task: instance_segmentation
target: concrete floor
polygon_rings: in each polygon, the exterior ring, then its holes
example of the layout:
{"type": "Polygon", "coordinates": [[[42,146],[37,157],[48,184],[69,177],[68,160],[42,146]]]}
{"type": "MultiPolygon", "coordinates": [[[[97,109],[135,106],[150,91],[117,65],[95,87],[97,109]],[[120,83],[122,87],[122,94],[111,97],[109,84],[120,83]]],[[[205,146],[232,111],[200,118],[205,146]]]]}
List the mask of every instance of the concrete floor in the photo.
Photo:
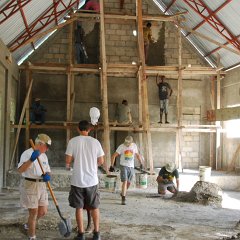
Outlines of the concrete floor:
{"type": "MultiPolygon", "coordinates": [[[[102,240],[113,240],[117,239],[124,240],[145,240],[158,239],[185,240],[222,239],[226,237],[236,236],[240,231],[238,224],[240,217],[240,192],[232,191],[223,191],[223,197],[222,208],[181,202],[171,199],[170,192],[165,198],[155,197],[156,187],[149,185],[148,189],[139,189],[132,187],[128,193],[126,206],[120,205],[120,198],[119,191],[114,192],[110,192],[105,189],[101,189],[101,203],[100,207],[101,215],[101,228],[102,240]]],[[[0,239],[27,239],[25,235],[18,228],[26,221],[27,211],[19,207],[19,194],[17,188],[13,189],[4,189],[0,195],[0,239]]],[[[60,220],[57,212],[52,200],[50,200],[49,211],[47,215],[39,222],[37,233],[38,239],[67,239],[60,236],[57,228],[57,224],[60,220]]],[[[74,227],[76,227],[75,214],[74,210],[68,206],[68,187],[54,189],[60,208],[65,216],[70,216],[74,227]]],[[[182,182],[181,191],[187,190],[198,177],[197,173],[184,171],[181,175],[182,182]],[[187,183],[184,178],[188,179],[188,186],[187,183]]],[[[76,233],[74,231],[68,239],[73,239],[76,233]]],[[[87,234],[87,239],[91,239],[91,234],[87,234]]]]}

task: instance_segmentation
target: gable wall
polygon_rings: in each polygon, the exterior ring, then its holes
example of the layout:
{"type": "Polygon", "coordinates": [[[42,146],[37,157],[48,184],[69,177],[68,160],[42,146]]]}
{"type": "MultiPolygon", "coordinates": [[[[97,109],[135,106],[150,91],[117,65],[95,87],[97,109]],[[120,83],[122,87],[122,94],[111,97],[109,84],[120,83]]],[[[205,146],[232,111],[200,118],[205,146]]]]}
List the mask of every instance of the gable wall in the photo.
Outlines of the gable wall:
{"type": "MultiPolygon", "coordinates": [[[[66,120],[66,86],[67,76],[63,74],[34,74],[35,84],[34,82],[32,98],[36,97],[40,97],[48,110],[46,117],[46,121],[66,120]]],[[[106,23],[106,50],[108,63],[132,63],[132,61],[138,62],[137,38],[133,36],[132,32],[136,27],[134,22],[122,22],[118,23],[106,23]]],[[[209,88],[208,81],[199,75],[198,77],[184,79],[183,84],[183,115],[184,124],[205,124],[203,118],[209,102],[207,89],[209,88]]],[[[92,74],[79,74],[75,76],[75,89],[76,97],[74,107],[74,111],[73,122],[85,118],[89,119],[88,112],[90,107],[95,106],[101,109],[100,80],[98,75],[92,74]]],[[[153,35],[157,41],[150,48],[156,47],[159,50],[150,52],[151,65],[155,65],[161,62],[170,65],[176,65],[178,57],[176,30],[170,23],[163,24],[154,22],[152,27],[153,31],[153,35]]],[[[138,116],[138,103],[137,78],[121,77],[108,77],[109,120],[114,120],[116,105],[121,102],[123,98],[128,99],[132,112],[134,121],[137,122],[138,116]]],[[[68,50],[69,25],[56,33],[41,47],[28,60],[32,62],[59,63],[68,63],[69,59],[68,50]]],[[[183,168],[196,168],[200,165],[206,165],[208,162],[208,136],[204,134],[192,133],[188,133],[183,136],[184,140],[183,147],[183,168]]],[[[169,133],[152,133],[154,166],[160,166],[169,161],[174,161],[175,157],[175,134],[169,133]]],[[[155,83],[155,77],[149,77],[148,88],[148,94],[150,117],[151,123],[157,123],[159,120],[159,109],[158,90],[155,83]]],[[[53,165],[59,165],[64,166],[65,136],[65,131],[53,131],[45,130],[52,136],[55,150],[54,160],[53,165]]],[[[84,23],[83,26],[85,33],[86,45],[88,53],[91,52],[91,56],[99,52],[99,38],[97,34],[96,27],[93,23],[84,23]],[[95,42],[95,46],[88,47],[89,42],[95,42]],[[96,31],[94,36],[93,31],[96,31]]],[[[206,66],[205,62],[199,57],[188,43],[183,40],[183,64],[192,64],[192,66],[206,66]]],[[[173,95],[170,100],[169,113],[169,122],[176,123],[177,78],[169,77],[168,80],[173,89],[173,95]]],[[[119,1],[115,0],[105,0],[105,14],[109,11],[114,12],[119,11],[119,1]]],[[[118,132],[116,143],[112,132],[111,136],[112,154],[117,145],[119,145],[128,132],[118,132]]],[[[147,4],[148,1],[144,1],[143,5],[144,13],[160,13],[151,5],[147,4]]],[[[134,1],[125,1],[125,6],[123,11],[129,12],[129,9],[135,7],[134,1]]],[[[138,135],[132,133],[135,138],[138,144],[138,135]]],[[[95,63],[94,56],[89,63],[95,63]]],[[[32,133],[33,137],[37,134],[33,131],[32,133]]],[[[50,155],[54,153],[49,152],[50,155]]]]}

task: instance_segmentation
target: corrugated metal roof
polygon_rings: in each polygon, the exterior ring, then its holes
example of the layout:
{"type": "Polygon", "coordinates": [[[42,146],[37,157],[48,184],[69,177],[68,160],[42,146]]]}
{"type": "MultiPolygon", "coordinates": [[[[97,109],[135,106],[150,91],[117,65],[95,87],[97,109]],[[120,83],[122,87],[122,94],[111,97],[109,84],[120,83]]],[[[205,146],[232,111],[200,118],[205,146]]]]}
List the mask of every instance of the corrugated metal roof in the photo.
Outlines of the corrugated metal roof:
{"type": "MultiPolygon", "coordinates": [[[[240,18],[240,0],[234,0],[227,2],[224,0],[213,1],[211,0],[206,0],[203,2],[212,12],[216,11],[223,4],[228,3],[216,13],[216,17],[226,28],[219,27],[219,32],[221,29],[223,34],[230,39],[240,35],[240,30],[239,26],[240,18]],[[227,33],[227,29],[231,33],[229,34],[227,33]]],[[[222,48],[216,51],[215,49],[219,47],[218,45],[203,38],[195,34],[190,34],[188,37],[201,52],[203,52],[203,56],[208,55],[208,59],[209,60],[216,62],[217,52],[221,57],[221,62],[224,67],[227,68],[240,63],[240,55],[234,53],[226,49],[222,48]],[[208,54],[215,50],[210,56],[208,54]]],[[[199,24],[205,19],[192,9],[187,3],[192,4],[198,4],[199,10],[206,18],[209,14],[208,11],[200,6],[201,2],[197,0],[176,0],[172,6],[169,9],[167,13],[172,14],[179,12],[187,11],[189,12],[185,15],[186,21],[182,23],[183,26],[188,27],[192,29],[199,24]]],[[[204,35],[207,37],[212,39],[220,44],[225,44],[227,41],[227,39],[217,31],[206,21],[196,29],[196,32],[204,35]]],[[[172,4],[172,0],[155,0],[161,5],[164,10],[168,8],[172,4]]],[[[226,44],[227,47],[240,52],[237,48],[235,48],[230,44],[226,44]]],[[[216,23],[214,23],[216,27],[216,23]]]]}
{"type": "MultiPolygon", "coordinates": [[[[21,12],[18,3],[16,0],[5,1],[1,0],[0,3],[0,36],[2,40],[7,46],[11,46],[15,43],[14,48],[16,47],[18,49],[13,52],[13,56],[17,62],[25,55],[33,50],[32,44],[23,45],[19,49],[17,46],[30,38],[34,36],[35,32],[40,33],[49,29],[56,26],[56,22],[54,13],[53,6],[54,1],[44,0],[29,0],[21,3],[26,5],[22,6],[23,16],[21,12]],[[28,27],[33,25],[34,24],[33,30],[28,31],[28,27]],[[9,5],[11,3],[10,7],[6,9],[5,7],[9,5]],[[17,42],[15,41],[24,34],[17,42]],[[41,18],[41,22],[37,21],[41,18]],[[42,17],[44,13],[45,18],[42,17]],[[42,26],[46,23],[46,26],[42,26]]],[[[62,22],[64,16],[68,13],[69,9],[65,8],[72,6],[77,7],[77,2],[81,7],[85,2],[85,0],[79,0],[81,1],[73,0],[56,0],[55,3],[57,3],[56,7],[56,11],[58,14],[57,21],[58,23],[62,22]]],[[[36,40],[36,44],[37,43],[41,42],[43,38],[36,40]]]]}

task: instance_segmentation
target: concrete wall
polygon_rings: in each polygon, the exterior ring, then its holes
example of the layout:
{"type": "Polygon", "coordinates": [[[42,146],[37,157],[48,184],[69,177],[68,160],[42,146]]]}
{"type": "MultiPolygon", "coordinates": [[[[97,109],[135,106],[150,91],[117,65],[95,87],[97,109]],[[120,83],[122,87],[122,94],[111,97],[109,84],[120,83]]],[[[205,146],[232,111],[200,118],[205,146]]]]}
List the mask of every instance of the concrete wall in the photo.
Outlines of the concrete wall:
{"type": "MultiPolygon", "coordinates": [[[[227,74],[221,83],[221,91],[222,95],[221,100],[221,107],[225,108],[228,107],[239,106],[240,104],[240,67],[235,69],[227,72],[227,74]]],[[[227,133],[223,133],[222,136],[222,167],[225,169],[231,164],[236,151],[239,144],[240,132],[239,128],[240,124],[239,119],[238,120],[224,121],[223,124],[223,128],[227,130],[232,130],[232,133],[238,134],[234,137],[230,137],[227,133]]],[[[235,159],[235,166],[238,170],[240,167],[240,156],[239,151],[235,159]]]]}
{"type": "MultiPolygon", "coordinates": [[[[8,49],[0,39],[0,147],[0,188],[6,185],[6,173],[10,166],[10,159],[12,155],[12,145],[9,143],[13,143],[15,138],[15,131],[10,128],[10,124],[15,123],[16,119],[16,109],[19,83],[17,79],[18,79],[18,66],[12,58],[11,60],[11,55],[8,49]]],[[[13,160],[12,167],[14,167],[15,163],[13,160]]]]}
{"type": "MultiPolygon", "coordinates": [[[[47,110],[46,121],[66,121],[66,91],[67,75],[50,73],[52,74],[40,73],[42,74],[33,74],[34,81],[32,98],[40,97],[47,110]]],[[[108,63],[127,63],[138,62],[137,38],[133,34],[133,30],[137,29],[134,22],[122,21],[118,23],[106,23],[105,28],[107,59],[108,63]]],[[[207,123],[202,119],[206,114],[210,100],[208,96],[209,83],[207,78],[197,76],[183,80],[183,118],[184,124],[202,124],[207,123]]],[[[150,46],[149,57],[147,64],[152,65],[178,65],[178,53],[177,32],[174,26],[170,23],[162,23],[154,22],[152,27],[153,35],[157,42],[150,46]]],[[[75,76],[75,89],[76,97],[74,107],[74,112],[73,121],[78,121],[84,118],[89,119],[89,108],[95,106],[101,109],[100,80],[98,75],[92,74],[79,74],[75,76]]],[[[137,79],[128,77],[108,77],[108,87],[109,119],[114,121],[116,106],[124,98],[128,99],[132,111],[134,123],[138,121],[138,94],[137,79]]],[[[34,63],[69,63],[68,45],[69,39],[69,25],[56,33],[33,54],[28,60],[34,63]]],[[[183,146],[183,168],[196,168],[200,165],[207,165],[209,152],[209,134],[187,133],[183,137],[184,141],[183,146]]],[[[161,166],[169,161],[174,161],[175,157],[175,133],[156,133],[152,134],[154,166],[161,166]]],[[[48,152],[53,166],[64,166],[65,136],[66,134],[64,130],[44,130],[44,132],[49,134],[53,139],[53,145],[52,150],[48,152]]],[[[83,23],[83,27],[85,32],[85,44],[90,57],[88,63],[94,63],[98,62],[99,45],[97,39],[99,39],[99,25],[91,23],[83,23]]],[[[157,123],[159,120],[159,107],[158,90],[155,81],[155,77],[149,77],[148,84],[148,94],[150,118],[151,123],[157,123]]],[[[183,64],[195,66],[207,66],[190,44],[183,39],[183,64]]],[[[170,100],[169,113],[169,121],[176,124],[177,79],[171,78],[167,79],[173,89],[173,95],[170,100]]],[[[112,153],[128,133],[126,132],[118,132],[116,133],[111,133],[110,139],[111,143],[112,153]]],[[[119,0],[108,0],[104,1],[105,7],[105,12],[119,12],[119,0]]],[[[144,13],[160,13],[155,6],[146,3],[151,1],[144,1],[143,4],[144,13]]],[[[135,1],[125,1],[124,10],[127,13],[135,13],[135,1]]],[[[37,133],[42,132],[42,130],[31,130],[32,139],[36,137],[37,133]]],[[[138,144],[138,134],[129,133],[133,135],[138,144]]],[[[97,138],[102,139],[101,132],[97,138]]],[[[72,135],[77,135],[76,130],[72,135]]],[[[22,77],[24,83],[24,75],[22,77]]]]}

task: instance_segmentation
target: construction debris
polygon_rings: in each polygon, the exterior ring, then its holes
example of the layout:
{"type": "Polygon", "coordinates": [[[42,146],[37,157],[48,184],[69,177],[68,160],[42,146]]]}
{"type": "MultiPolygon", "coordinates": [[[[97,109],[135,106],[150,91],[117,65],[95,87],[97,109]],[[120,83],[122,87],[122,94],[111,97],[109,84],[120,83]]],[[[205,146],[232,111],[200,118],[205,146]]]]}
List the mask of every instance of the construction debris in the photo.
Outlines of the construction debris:
{"type": "Polygon", "coordinates": [[[197,203],[205,205],[209,205],[214,206],[221,207],[222,203],[222,190],[217,184],[211,183],[210,182],[198,181],[194,185],[189,193],[185,192],[179,192],[177,196],[175,196],[176,201],[181,201],[186,202],[197,203]]]}

